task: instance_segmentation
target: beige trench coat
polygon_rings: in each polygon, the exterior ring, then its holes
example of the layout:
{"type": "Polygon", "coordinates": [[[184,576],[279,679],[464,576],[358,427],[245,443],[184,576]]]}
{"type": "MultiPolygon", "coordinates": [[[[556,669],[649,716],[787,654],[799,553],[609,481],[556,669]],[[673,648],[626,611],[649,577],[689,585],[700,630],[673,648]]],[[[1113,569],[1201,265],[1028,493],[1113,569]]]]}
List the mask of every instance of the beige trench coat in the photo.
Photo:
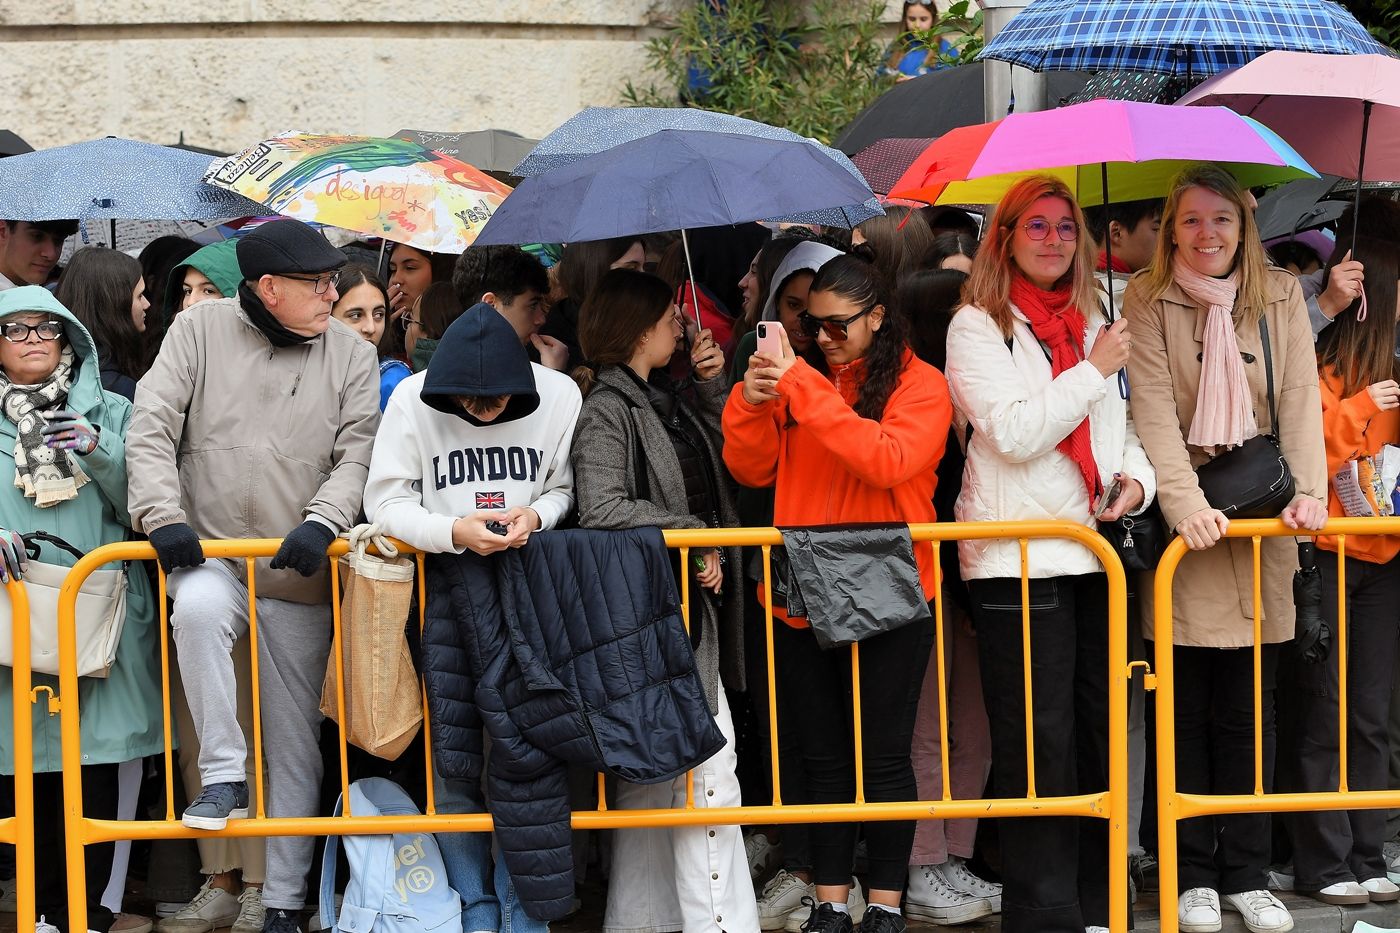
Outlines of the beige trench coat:
{"type": "MultiPolygon", "coordinates": [[[[1195,411],[1207,310],[1195,304],[1174,282],[1157,300],[1147,301],[1142,275],[1133,277],[1124,296],[1124,315],[1130,322],[1132,346],[1129,368],[1132,412],[1141,441],[1158,474],[1157,500],[1171,529],[1191,514],[1208,507],[1193,471],[1210,457],[1185,441],[1195,411]]],[[[1267,322],[1272,351],[1280,443],[1299,492],[1327,502],[1327,477],[1314,339],[1297,279],[1279,270],[1269,270],[1265,289],[1267,322]]],[[[1253,643],[1253,553],[1250,539],[1227,539],[1206,551],[1189,553],[1177,568],[1173,588],[1173,643],[1209,647],[1247,647],[1253,643]]],[[[1263,643],[1283,642],[1293,638],[1292,576],[1298,565],[1295,540],[1287,537],[1262,539],[1263,643]]],[[[1261,433],[1272,433],[1261,338],[1257,325],[1236,320],[1236,334],[1253,397],[1255,416],[1261,433]]],[[[1144,636],[1154,638],[1153,599],[1145,599],[1144,636]]]]}

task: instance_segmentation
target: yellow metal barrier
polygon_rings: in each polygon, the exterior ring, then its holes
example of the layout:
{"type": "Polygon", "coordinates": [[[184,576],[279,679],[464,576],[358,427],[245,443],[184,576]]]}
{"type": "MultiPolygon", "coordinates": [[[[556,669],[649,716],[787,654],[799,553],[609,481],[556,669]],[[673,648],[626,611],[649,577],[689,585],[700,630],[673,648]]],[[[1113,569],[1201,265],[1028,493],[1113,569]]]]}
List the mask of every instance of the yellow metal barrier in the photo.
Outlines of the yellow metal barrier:
{"type": "MultiPolygon", "coordinates": [[[[950,785],[946,691],[940,690],[942,793],[939,800],[875,803],[864,800],[858,645],[851,645],[856,792],[850,804],[796,805],[781,802],[772,613],[765,611],[773,801],[771,805],[715,808],[696,807],[689,781],[684,808],[618,811],[607,809],[600,776],[599,810],[573,812],[572,826],[583,829],[692,825],[755,824],[1044,816],[1077,816],[1107,819],[1110,827],[1109,890],[1113,933],[1127,930],[1127,666],[1126,585],[1123,568],[1111,546],[1092,530],[1072,522],[963,523],[910,525],[913,540],[941,544],[958,540],[1015,539],[1021,546],[1027,721],[1028,794],[1022,799],[952,799],[950,785]],[[1028,542],[1035,539],[1073,540],[1093,552],[1107,571],[1109,596],[1109,789],[1068,797],[1040,797],[1035,791],[1031,690],[1028,542]]],[[[174,812],[169,640],[165,573],[158,574],[167,810],[164,821],[89,820],[82,813],[79,716],[77,682],[74,612],[77,592],[89,574],[110,562],[155,559],[154,549],[145,542],[117,543],[92,551],[72,568],[63,586],[59,610],[60,684],[69,905],[72,916],[83,916],[86,908],[83,851],[85,845],[121,839],[192,838],[211,835],[242,836],[378,834],[417,831],[490,831],[490,814],[436,814],[431,779],[426,784],[426,816],[356,816],[349,812],[346,737],[342,727],[339,744],[344,815],[336,817],[268,818],[264,809],[261,727],[259,723],[254,560],[275,555],[281,540],[204,541],[205,557],[244,560],[248,568],[257,808],[251,819],[230,821],[220,833],[185,828],[174,812]]],[[[771,548],[783,542],[779,531],[772,529],[668,530],[664,534],[667,547],[680,550],[681,566],[688,566],[691,549],[738,546],[762,549],[765,588],[771,588],[771,548]]],[[[332,573],[333,631],[332,659],[337,666],[337,702],[342,725],[345,721],[344,676],[338,576],[332,573]]],[[[942,590],[934,604],[936,667],[940,683],[947,683],[942,590]]],[[[425,609],[424,556],[417,553],[420,626],[425,609]]],[[[690,580],[682,575],[682,618],[688,618],[690,580]]],[[[347,543],[338,539],[327,552],[332,558],[346,553],[347,543]]],[[[431,776],[431,739],[425,727],[425,755],[431,776]]],[[[429,714],[423,693],[425,724],[429,714]]],[[[404,554],[416,553],[400,543],[404,554]]]]}
{"type": "MultiPolygon", "coordinates": [[[[1348,536],[1400,535],[1400,517],[1331,519],[1322,531],[1302,535],[1277,520],[1239,520],[1230,523],[1226,537],[1251,539],[1253,547],[1254,790],[1251,794],[1219,795],[1179,793],[1176,784],[1175,701],[1172,628],[1172,585],[1177,567],[1189,551],[1179,537],[1172,540],[1159,565],[1155,580],[1155,599],[1158,817],[1159,821],[1158,855],[1162,933],[1178,932],[1177,823],[1188,818],[1255,811],[1287,812],[1400,807],[1400,791],[1350,791],[1346,785],[1348,703],[1346,693],[1347,619],[1345,592],[1346,540],[1348,536]],[[1261,583],[1261,543],[1265,537],[1314,537],[1320,534],[1336,536],[1338,569],[1338,621],[1334,644],[1339,666],[1339,737],[1340,780],[1337,792],[1265,793],[1262,731],[1261,650],[1262,606],[1261,583]]],[[[1329,559],[1320,551],[1319,560],[1329,559]]]]}
{"type": "Polygon", "coordinates": [[[11,580],[5,587],[10,602],[13,664],[12,668],[13,794],[15,816],[0,820],[0,841],[15,846],[16,874],[16,925],[19,930],[33,929],[35,921],[35,871],[33,787],[33,732],[31,702],[39,702],[39,690],[32,691],[29,605],[24,585],[11,580]]]}

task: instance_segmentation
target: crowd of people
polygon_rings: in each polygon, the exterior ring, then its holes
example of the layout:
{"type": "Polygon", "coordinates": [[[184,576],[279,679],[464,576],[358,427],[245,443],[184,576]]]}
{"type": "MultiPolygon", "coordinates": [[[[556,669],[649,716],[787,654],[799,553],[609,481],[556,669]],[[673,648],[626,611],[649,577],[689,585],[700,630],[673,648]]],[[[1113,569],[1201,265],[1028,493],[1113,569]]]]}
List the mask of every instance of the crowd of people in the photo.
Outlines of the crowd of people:
{"type": "MultiPolygon", "coordinates": [[[[1265,788],[1335,790],[1339,765],[1337,652],[1293,652],[1295,542],[1262,541],[1262,718],[1255,724],[1253,543],[1224,537],[1229,519],[1204,496],[1196,469],[1257,436],[1273,437],[1296,482],[1278,517],[1304,537],[1346,510],[1328,477],[1399,442],[1400,204],[1371,194],[1341,219],[1334,255],[1313,269],[1285,245],[1274,264],[1253,223],[1253,196],[1218,166],[1183,170],[1165,199],[1082,209],[1066,185],[1046,175],[1018,182],[982,223],[958,209],[894,207],[850,231],[752,225],[693,236],[690,278],[675,234],[567,244],[551,268],[519,246],[473,246],[457,257],[392,244],[384,264],[285,218],[208,247],[166,237],[135,257],[87,246],[56,270],[71,223],[0,221],[0,434],[13,449],[15,481],[0,488],[0,580],[24,579],[31,559],[71,565],[74,556],[23,537],[47,531],[81,551],[146,536],[168,577],[183,824],[207,832],[256,810],[249,635],[255,634],[268,816],[325,814],[320,699],[332,635],[328,545],[361,522],[430,554],[500,555],[552,530],[880,525],[945,521],[1160,521],[1191,549],[1177,572],[1170,628],[1176,674],[1177,789],[1187,793],[1251,793],[1255,731],[1262,729],[1265,788]],[[281,538],[276,556],[256,564],[205,558],[202,540],[281,538]]],[[[872,803],[941,798],[944,727],[953,798],[1016,798],[1061,796],[1100,791],[1108,784],[1108,580],[1096,556],[1074,541],[1033,539],[1026,549],[1031,646],[1023,646],[1022,548],[1014,540],[912,545],[921,599],[943,604],[942,680],[932,624],[891,625],[858,645],[864,799],[872,803]],[[1034,762],[1026,760],[1026,718],[1033,719],[1034,762]]],[[[1109,830],[1102,819],[903,820],[621,830],[596,847],[609,881],[604,929],[616,933],[711,930],[900,933],[910,918],[952,926],[999,913],[1006,931],[1107,931],[1109,830]]],[[[851,803],[856,793],[851,651],[825,649],[802,613],[764,587],[762,557],[743,548],[708,548],[671,567],[687,589],[694,664],[724,745],[687,778],[610,787],[613,808],[732,807],[748,802],[851,803]],[[776,722],[768,721],[767,615],[771,610],[776,722]],[[772,727],[782,787],[766,786],[772,727]]],[[[1285,933],[1294,923],[1267,879],[1271,863],[1291,861],[1295,888],[1335,905],[1399,900],[1383,810],[1293,814],[1272,836],[1267,813],[1190,818],[1179,832],[1180,929],[1214,933],[1229,909],[1254,933],[1285,933]]],[[[133,570],[111,675],[80,680],[84,815],[124,819],[119,769],[164,750],[156,596],[152,576],[133,570]]],[[[1346,541],[1348,784],[1353,791],[1390,787],[1400,540],[1377,535],[1346,541]]],[[[155,924],[160,933],[300,931],[313,838],[199,838],[200,889],[155,924]]],[[[34,707],[38,932],[145,933],[152,921],[119,912],[124,866],[109,843],[87,846],[88,917],[67,915],[58,721],[34,707]]],[[[437,837],[466,931],[543,930],[566,911],[533,897],[527,864],[481,833],[437,837]]],[[[425,764],[421,740],[391,764],[351,758],[351,772],[432,780],[438,813],[490,811],[482,782],[425,764]]],[[[1130,698],[1130,847],[1138,886],[1152,863],[1143,813],[1150,731],[1139,679],[1130,698]]],[[[1128,615],[1133,656],[1153,657],[1151,577],[1139,576],[1128,615]]],[[[1322,557],[1324,624],[1336,628],[1339,567],[1322,557]]],[[[0,668],[0,721],[9,722],[10,671],[0,668]]],[[[594,806],[592,775],[581,776],[574,804],[594,806]]],[[[13,742],[3,731],[0,766],[12,770],[13,742]]]]}

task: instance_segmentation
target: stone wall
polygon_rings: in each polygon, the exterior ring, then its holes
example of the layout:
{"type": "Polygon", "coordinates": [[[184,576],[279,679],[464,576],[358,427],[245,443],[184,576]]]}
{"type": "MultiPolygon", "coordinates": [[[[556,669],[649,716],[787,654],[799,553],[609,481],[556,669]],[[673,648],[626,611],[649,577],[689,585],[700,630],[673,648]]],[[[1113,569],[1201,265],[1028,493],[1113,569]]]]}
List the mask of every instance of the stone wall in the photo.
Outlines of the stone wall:
{"type": "MultiPolygon", "coordinates": [[[[315,0],[0,0],[0,57],[5,91],[0,128],[12,129],[36,147],[60,145],[110,134],[171,144],[183,135],[187,143],[231,152],[276,131],[390,133],[400,128],[457,131],[497,127],[539,137],[584,106],[616,104],[624,80],[645,76],[645,44],[687,0],[377,0],[373,3],[315,0]]],[[[898,18],[899,2],[890,3],[891,19],[898,18]]]]}

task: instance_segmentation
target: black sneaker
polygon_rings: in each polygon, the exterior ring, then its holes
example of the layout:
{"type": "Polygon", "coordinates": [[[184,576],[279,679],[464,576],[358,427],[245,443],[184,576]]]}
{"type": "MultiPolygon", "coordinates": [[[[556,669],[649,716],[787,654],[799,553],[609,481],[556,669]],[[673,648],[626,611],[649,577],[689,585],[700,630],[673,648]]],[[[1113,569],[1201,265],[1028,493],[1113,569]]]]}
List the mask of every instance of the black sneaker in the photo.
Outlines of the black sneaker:
{"type": "Polygon", "coordinates": [[[854,933],[854,925],[849,913],[838,912],[830,903],[816,903],[811,897],[803,897],[802,904],[811,910],[809,917],[800,927],[801,933],[854,933]]]}
{"type": "Polygon", "coordinates": [[[281,909],[267,908],[265,914],[263,933],[301,933],[299,926],[299,912],[281,909]]]}
{"type": "Polygon", "coordinates": [[[860,933],[907,933],[908,928],[904,916],[873,906],[868,906],[860,926],[860,933]]]}
{"type": "Polygon", "coordinates": [[[225,828],[228,819],[247,818],[248,796],[248,786],[246,782],[215,783],[205,786],[195,800],[187,807],[182,816],[182,823],[187,827],[208,830],[221,830],[225,828]]]}

